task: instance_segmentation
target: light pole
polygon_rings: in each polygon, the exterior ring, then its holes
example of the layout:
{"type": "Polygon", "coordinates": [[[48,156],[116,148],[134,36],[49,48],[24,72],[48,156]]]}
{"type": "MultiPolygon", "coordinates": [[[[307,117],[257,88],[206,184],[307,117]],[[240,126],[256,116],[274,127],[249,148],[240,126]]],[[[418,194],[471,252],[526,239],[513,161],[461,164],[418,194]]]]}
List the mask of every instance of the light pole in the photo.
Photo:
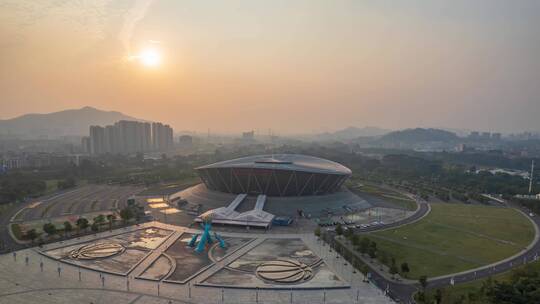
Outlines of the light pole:
{"type": "Polygon", "coordinates": [[[293,302],[293,291],[291,287],[290,294],[290,303],[292,304],[293,302]]]}

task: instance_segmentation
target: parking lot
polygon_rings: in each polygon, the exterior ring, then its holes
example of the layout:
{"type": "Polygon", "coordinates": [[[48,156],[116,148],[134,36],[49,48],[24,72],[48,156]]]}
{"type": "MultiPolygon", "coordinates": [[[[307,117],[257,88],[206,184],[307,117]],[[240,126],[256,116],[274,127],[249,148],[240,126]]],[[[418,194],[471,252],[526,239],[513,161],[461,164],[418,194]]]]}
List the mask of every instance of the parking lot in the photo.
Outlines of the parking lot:
{"type": "Polygon", "coordinates": [[[375,207],[376,208],[371,208],[358,212],[354,212],[346,215],[338,216],[333,216],[326,218],[322,218],[318,219],[319,226],[324,227],[329,231],[334,231],[337,224],[341,224],[345,229],[348,228],[365,229],[381,227],[390,224],[395,223],[412,216],[415,212],[398,209],[375,207]]]}
{"type": "Polygon", "coordinates": [[[120,209],[126,206],[128,198],[143,190],[143,188],[138,186],[122,186],[100,185],[86,185],[57,195],[44,200],[37,200],[20,211],[12,218],[12,222],[21,222],[48,219],[73,215],[78,215],[120,209]]]}

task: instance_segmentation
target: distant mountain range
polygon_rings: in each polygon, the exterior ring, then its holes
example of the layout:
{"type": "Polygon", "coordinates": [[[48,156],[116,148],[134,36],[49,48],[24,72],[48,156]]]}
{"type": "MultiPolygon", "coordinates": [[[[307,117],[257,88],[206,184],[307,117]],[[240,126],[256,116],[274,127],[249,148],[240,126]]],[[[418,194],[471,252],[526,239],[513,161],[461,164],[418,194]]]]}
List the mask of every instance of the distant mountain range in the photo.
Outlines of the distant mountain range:
{"type": "Polygon", "coordinates": [[[408,129],[397,131],[391,132],[382,136],[382,137],[378,139],[378,143],[387,143],[392,142],[413,144],[417,143],[438,142],[452,142],[458,140],[459,138],[455,133],[439,129],[432,129],[416,128],[414,129],[408,129]]]}
{"type": "Polygon", "coordinates": [[[119,112],[113,111],[105,111],[90,107],[84,107],[80,109],[74,109],[44,114],[27,114],[12,119],[0,120],[0,135],[29,139],[38,139],[43,138],[54,139],[66,136],[79,136],[88,135],[90,125],[103,125],[112,124],[120,120],[130,120],[143,121],[143,120],[129,116],[119,112]]]}
{"type": "Polygon", "coordinates": [[[359,128],[357,127],[348,127],[344,129],[333,132],[329,132],[318,134],[315,136],[317,140],[327,141],[338,140],[350,140],[355,139],[359,137],[374,137],[381,136],[392,131],[390,130],[380,128],[368,126],[368,127],[359,128]]]}

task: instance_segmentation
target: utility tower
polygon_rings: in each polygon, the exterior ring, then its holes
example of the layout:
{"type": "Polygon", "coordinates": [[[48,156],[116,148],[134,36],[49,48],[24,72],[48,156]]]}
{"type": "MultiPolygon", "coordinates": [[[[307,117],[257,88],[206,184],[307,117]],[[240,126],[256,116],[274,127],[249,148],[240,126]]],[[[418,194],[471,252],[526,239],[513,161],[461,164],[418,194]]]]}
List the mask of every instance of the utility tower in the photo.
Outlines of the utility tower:
{"type": "Polygon", "coordinates": [[[532,194],[533,183],[534,175],[534,160],[532,160],[531,168],[530,179],[529,190],[529,194],[532,194]]]}

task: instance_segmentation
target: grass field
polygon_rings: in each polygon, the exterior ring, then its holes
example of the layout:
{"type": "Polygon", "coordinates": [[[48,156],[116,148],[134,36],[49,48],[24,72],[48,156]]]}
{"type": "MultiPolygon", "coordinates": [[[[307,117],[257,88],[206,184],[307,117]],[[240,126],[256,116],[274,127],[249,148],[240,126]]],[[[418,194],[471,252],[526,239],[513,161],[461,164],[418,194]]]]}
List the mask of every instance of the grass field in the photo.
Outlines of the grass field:
{"type": "Polygon", "coordinates": [[[2,214],[7,210],[13,206],[13,204],[11,203],[7,203],[9,204],[0,204],[0,214],[2,214]]]}
{"type": "Polygon", "coordinates": [[[378,185],[368,184],[363,183],[361,184],[350,184],[349,187],[356,191],[366,193],[370,195],[376,196],[399,207],[401,207],[407,210],[413,211],[417,208],[415,201],[401,194],[401,193],[377,186],[378,185]]]}
{"type": "Polygon", "coordinates": [[[422,275],[431,277],[458,272],[492,263],[513,255],[527,246],[534,239],[534,228],[530,222],[525,216],[513,209],[472,205],[450,204],[433,204],[431,213],[419,222],[400,228],[368,234],[370,238],[377,242],[377,247],[383,251],[391,254],[399,265],[403,262],[407,262],[411,268],[408,278],[417,278],[422,275]]]}
{"type": "MultiPolygon", "coordinates": [[[[455,285],[456,286],[449,286],[442,289],[442,293],[443,295],[441,304],[450,304],[457,303],[462,296],[467,299],[469,293],[477,293],[487,279],[483,279],[467,283],[455,285]]],[[[499,274],[492,277],[492,280],[500,282],[510,281],[513,271],[503,273],[499,274]]],[[[535,262],[525,266],[521,266],[515,269],[518,270],[523,269],[528,266],[536,271],[540,271],[540,262],[535,262]]],[[[483,303],[481,299],[478,301],[467,301],[464,303],[483,303]]],[[[427,292],[432,297],[435,291],[431,290],[427,292]]]]}
{"type": "Polygon", "coordinates": [[[58,188],[58,180],[56,179],[49,179],[51,180],[46,180],[46,193],[51,193],[57,190],[58,188]]]}

